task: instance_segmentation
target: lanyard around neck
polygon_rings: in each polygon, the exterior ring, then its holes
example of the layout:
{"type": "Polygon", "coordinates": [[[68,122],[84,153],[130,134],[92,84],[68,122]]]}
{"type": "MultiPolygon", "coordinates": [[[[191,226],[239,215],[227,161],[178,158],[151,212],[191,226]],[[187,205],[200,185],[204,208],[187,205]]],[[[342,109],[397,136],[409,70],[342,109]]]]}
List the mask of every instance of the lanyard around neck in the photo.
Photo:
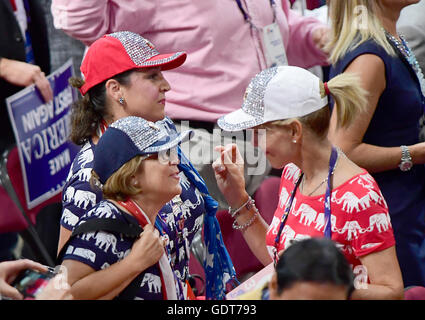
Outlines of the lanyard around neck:
{"type": "Polygon", "coordinates": [[[96,134],[98,137],[99,138],[103,135],[108,127],[108,123],[103,119],[102,119],[97,128],[96,133],[96,134]]]}
{"type": "MultiPolygon", "coordinates": [[[[133,200],[129,199],[126,201],[117,201],[120,205],[128,210],[137,220],[142,227],[143,227],[148,224],[151,224],[150,220],[146,214],[133,200]]],[[[154,225],[161,235],[162,235],[166,234],[158,219],[155,219],[154,225]]]]}
{"type": "MultiPolygon", "coordinates": [[[[127,201],[117,201],[120,205],[127,209],[138,221],[143,228],[146,225],[151,223],[149,218],[139,205],[129,198],[127,201]]],[[[179,297],[179,301],[184,299],[183,295],[183,291],[180,280],[176,276],[171,267],[171,254],[168,246],[165,247],[167,260],[172,272],[172,276],[175,282],[179,287],[179,290],[177,290],[177,294],[179,297]]],[[[164,288],[166,288],[165,283],[163,279],[164,275],[163,276],[164,271],[161,267],[161,259],[158,263],[160,269],[161,275],[161,282],[164,288]]],[[[157,219],[155,221],[155,227],[159,230],[161,237],[164,233],[157,219]]],[[[163,297],[165,301],[167,298],[167,288],[163,291],[163,297]]]]}
{"type": "MultiPolygon", "coordinates": [[[[324,206],[325,224],[325,229],[324,233],[325,237],[330,239],[332,235],[331,222],[331,192],[332,188],[331,177],[333,174],[338,156],[338,152],[336,148],[332,146],[331,156],[330,156],[328,177],[327,182],[327,186],[325,196],[324,206]]],[[[285,210],[282,216],[278,232],[275,238],[274,246],[275,250],[275,255],[274,260],[277,264],[278,256],[277,257],[278,251],[279,243],[283,228],[286,223],[287,218],[291,209],[294,198],[303,176],[303,172],[298,178],[295,185],[294,189],[292,190],[290,198],[286,205],[285,210]]]]}
{"type": "MultiPolygon", "coordinates": [[[[241,0],[235,0],[237,4],[239,9],[241,12],[243,16],[245,21],[249,23],[251,26],[252,27],[256,29],[255,25],[252,23],[251,18],[247,12],[245,10],[242,4],[241,0]]],[[[273,21],[274,23],[276,19],[276,15],[275,0],[269,0],[270,5],[273,10],[273,21]]]]}
{"type": "Polygon", "coordinates": [[[132,200],[130,199],[126,201],[118,201],[118,202],[121,206],[125,208],[138,220],[139,224],[143,227],[150,223],[150,220],[140,207],[132,200]]]}

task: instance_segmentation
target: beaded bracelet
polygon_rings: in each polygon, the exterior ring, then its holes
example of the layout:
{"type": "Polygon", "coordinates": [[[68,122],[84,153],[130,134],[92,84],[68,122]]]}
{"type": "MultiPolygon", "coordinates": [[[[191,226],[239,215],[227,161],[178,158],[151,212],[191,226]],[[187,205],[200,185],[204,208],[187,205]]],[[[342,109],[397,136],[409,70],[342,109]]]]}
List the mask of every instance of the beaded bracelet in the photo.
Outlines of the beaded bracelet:
{"type": "Polygon", "coordinates": [[[255,201],[253,199],[252,201],[252,207],[254,208],[255,212],[252,218],[244,224],[243,225],[239,225],[236,220],[233,223],[232,227],[236,230],[240,230],[242,231],[252,225],[253,223],[257,218],[259,214],[259,212],[255,205],[255,201]]]}
{"type": "MultiPolygon", "coordinates": [[[[253,205],[256,202],[249,196],[247,201],[243,204],[237,209],[233,209],[230,207],[228,208],[228,212],[231,216],[232,218],[236,218],[235,217],[243,208],[249,204],[253,205]]],[[[248,211],[250,209],[249,205],[248,207],[248,211]]]]}

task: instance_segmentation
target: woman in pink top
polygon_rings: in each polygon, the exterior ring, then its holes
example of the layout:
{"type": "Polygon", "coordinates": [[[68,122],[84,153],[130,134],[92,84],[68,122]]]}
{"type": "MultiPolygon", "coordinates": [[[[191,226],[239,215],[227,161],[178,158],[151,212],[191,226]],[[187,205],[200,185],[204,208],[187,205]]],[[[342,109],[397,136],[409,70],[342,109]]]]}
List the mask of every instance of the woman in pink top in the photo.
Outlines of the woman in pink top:
{"type": "MultiPolygon", "coordinates": [[[[160,51],[175,52],[183,48],[188,55],[187,62],[178,70],[170,70],[165,73],[167,80],[173,84],[173,90],[168,93],[164,112],[175,122],[177,129],[190,128],[196,130],[196,138],[185,146],[185,153],[206,182],[210,192],[219,203],[221,209],[226,208],[226,204],[217,187],[211,165],[215,157],[213,141],[221,138],[215,123],[219,117],[235,110],[241,105],[243,93],[251,78],[267,66],[264,46],[262,38],[267,26],[277,26],[274,33],[280,32],[284,49],[289,65],[308,67],[327,64],[327,55],[320,50],[327,38],[327,27],[315,19],[303,17],[290,9],[287,0],[218,0],[210,1],[152,0],[148,1],[132,0],[123,1],[119,0],[52,0],[52,11],[55,27],[89,45],[104,34],[124,30],[128,30],[139,34],[155,43],[160,51]],[[188,124],[183,120],[191,120],[188,124]]],[[[269,171],[262,153],[252,166],[259,167],[255,175],[246,175],[247,192],[253,194],[269,171]]],[[[238,139],[239,146],[245,145],[245,139],[238,139]]],[[[246,153],[254,152],[250,148],[246,153]]]]}
{"type": "Polygon", "coordinates": [[[266,224],[259,214],[254,202],[245,191],[243,174],[243,163],[236,146],[230,145],[217,147],[222,156],[213,163],[218,185],[230,206],[229,212],[235,220],[233,225],[234,229],[240,230],[252,251],[265,266],[277,258],[279,253],[287,248],[293,241],[313,237],[326,237],[334,240],[358,275],[366,281],[353,292],[352,299],[397,299],[403,297],[403,284],[395,250],[395,243],[387,206],[376,182],[366,171],[353,163],[327,140],[330,115],[328,100],[330,94],[337,102],[338,125],[342,127],[349,126],[354,117],[365,106],[366,92],[359,86],[357,76],[345,74],[334,78],[328,83],[322,83],[316,76],[301,68],[287,66],[267,69],[255,76],[246,91],[242,108],[219,119],[217,124],[226,131],[234,131],[254,127],[254,142],[264,151],[273,168],[283,168],[280,189],[279,203],[270,227],[266,224]]]}
{"type": "Polygon", "coordinates": [[[174,52],[184,48],[188,55],[185,65],[177,70],[167,71],[166,77],[173,86],[173,92],[167,96],[166,114],[173,119],[185,119],[215,122],[220,116],[235,110],[241,105],[243,93],[251,78],[267,66],[261,40],[262,28],[275,22],[278,26],[283,40],[289,65],[308,67],[327,63],[327,56],[318,48],[325,39],[321,31],[326,27],[313,18],[305,18],[290,10],[287,0],[229,0],[207,1],[153,0],[149,1],[131,0],[122,1],[118,0],[52,0],[52,11],[55,27],[61,29],[69,35],[89,45],[105,34],[125,30],[137,33],[149,39],[163,52],[174,52]]]}

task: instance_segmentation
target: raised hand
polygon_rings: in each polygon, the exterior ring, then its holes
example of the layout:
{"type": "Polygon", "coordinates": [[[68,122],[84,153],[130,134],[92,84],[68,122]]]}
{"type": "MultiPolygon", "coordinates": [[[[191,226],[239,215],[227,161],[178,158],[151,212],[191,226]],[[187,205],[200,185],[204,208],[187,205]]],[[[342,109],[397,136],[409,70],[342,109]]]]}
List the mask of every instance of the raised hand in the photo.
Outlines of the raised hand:
{"type": "Polygon", "coordinates": [[[248,195],[245,190],[244,166],[244,162],[236,144],[229,144],[225,146],[218,146],[214,149],[220,153],[220,157],[216,159],[212,165],[219,189],[220,189],[229,205],[234,208],[239,206],[248,199],[248,195]]]}
{"type": "Polygon", "coordinates": [[[2,58],[0,60],[0,78],[2,78],[13,85],[25,87],[34,84],[39,90],[46,103],[53,99],[53,92],[49,82],[46,77],[44,72],[42,72],[39,66],[20,61],[2,58]]]}
{"type": "Polygon", "coordinates": [[[165,240],[159,235],[159,231],[152,226],[153,225],[147,224],[142,232],[139,239],[135,241],[135,242],[130,253],[131,257],[134,261],[140,268],[140,272],[144,270],[148,267],[158,262],[164,252],[165,240]]]}

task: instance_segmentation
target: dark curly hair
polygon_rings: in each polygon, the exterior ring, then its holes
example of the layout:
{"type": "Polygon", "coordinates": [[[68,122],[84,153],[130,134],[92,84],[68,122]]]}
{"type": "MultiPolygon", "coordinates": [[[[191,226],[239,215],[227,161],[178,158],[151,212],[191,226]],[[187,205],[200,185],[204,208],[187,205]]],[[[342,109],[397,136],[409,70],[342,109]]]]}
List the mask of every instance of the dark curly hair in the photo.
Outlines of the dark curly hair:
{"type": "MultiPolygon", "coordinates": [[[[89,89],[89,91],[80,99],[72,105],[71,122],[71,132],[70,137],[71,141],[78,145],[82,145],[95,134],[98,127],[102,120],[103,119],[108,117],[108,112],[106,104],[106,89],[105,84],[109,79],[89,89]]],[[[129,70],[110,78],[117,81],[122,85],[129,85],[130,81],[130,75],[135,70],[129,70]]],[[[84,83],[83,79],[76,77],[72,77],[68,82],[75,88],[80,88],[84,83]]]]}

